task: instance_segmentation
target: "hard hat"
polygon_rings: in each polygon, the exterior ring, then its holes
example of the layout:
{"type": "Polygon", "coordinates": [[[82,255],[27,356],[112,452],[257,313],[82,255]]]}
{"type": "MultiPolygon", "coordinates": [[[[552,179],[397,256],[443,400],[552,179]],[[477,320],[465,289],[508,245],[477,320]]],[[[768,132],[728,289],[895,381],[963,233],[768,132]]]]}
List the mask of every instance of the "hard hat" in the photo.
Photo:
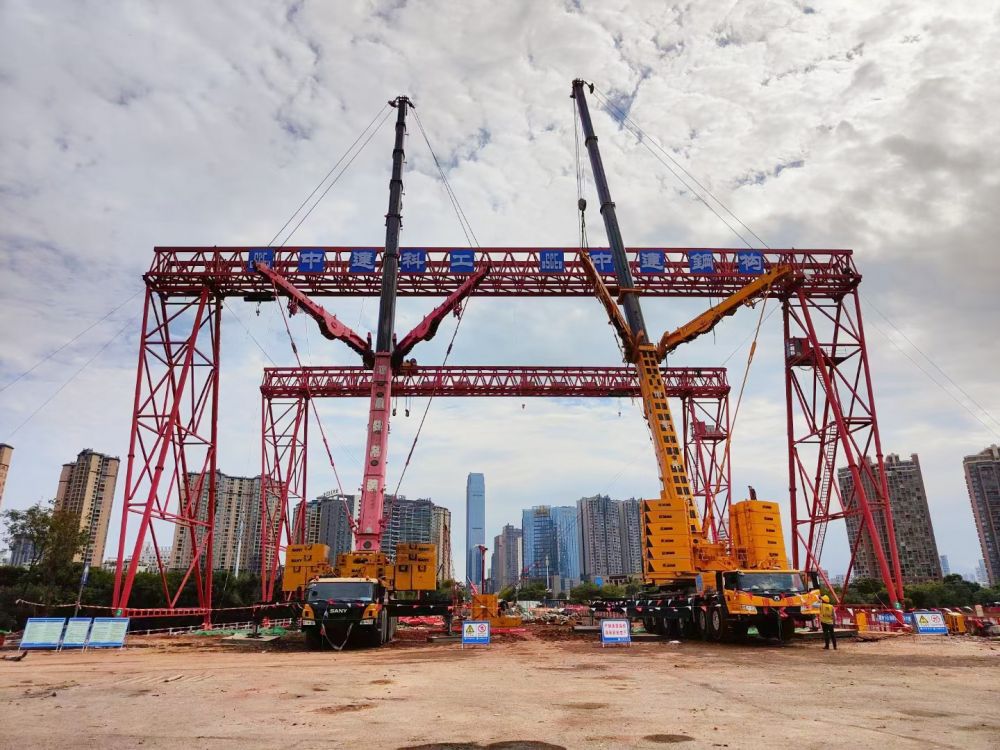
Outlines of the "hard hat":
{"type": "Polygon", "coordinates": [[[824,603],[829,603],[830,601],[830,597],[827,595],[823,595],[821,598],[824,603]]]}

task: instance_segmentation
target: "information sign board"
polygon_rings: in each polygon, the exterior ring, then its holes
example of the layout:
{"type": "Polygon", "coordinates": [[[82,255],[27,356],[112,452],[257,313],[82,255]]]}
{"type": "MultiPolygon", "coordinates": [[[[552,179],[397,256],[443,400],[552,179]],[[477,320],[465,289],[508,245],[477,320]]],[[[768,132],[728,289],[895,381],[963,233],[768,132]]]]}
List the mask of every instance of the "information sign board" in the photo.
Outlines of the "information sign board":
{"type": "Polygon", "coordinates": [[[41,618],[28,618],[20,643],[20,649],[55,649],[59,647],[65,623],[65,618],[41,618]]]}
{"type": "Polygon", "coordinates": [[[915,627],[918,634],[948,634],[948,629],[943,614],[937,612],[917,611],[913,613],[915,627]]]}
{"type": "Polygon", "coordinates": [[[564,254],[562,250],[539,250],[539,271],[542,273],[563,273],[565,269],[564,258],[564,254]]]}
{"type": "Polygon", "coordinates": [[[247,272],[255,272],[255,264],[260,263],[270,268],[273,268],[274,258],[274,250],[271,248],[248,248],[247,267],[247,272]]]}
{"type": "Polygon", "coordinates": [[[490,623],[487,621],[465,621],[462,625],[462,646],[469,645],[489,645],[491,636],[490,623]]]}
{"type": "Polygon", "coordinates": [[[93,620],[87,647],[92,648],[110,648],[123,647],[129,624],[129,618],[102,618],[98,617],[93,620]]]}
{"type": "Polygon", "coordinates": [[[91,618],[70,618],[67,623],[62,642],[62,648],[84,648],[90,631],[92,620],[91,618]]]}
{"type": "Polygon", "coordinates": [[[602,646],[609,644],[617,644],[622,643],[627,644],[631,644],[631,623],[629,619],[608,618],[601,620],[601,636],[602,646]]]}
{"type": "Polygon", "coordinates": [[[473,250],[469,249],[452,249],[449,254],[450,262],[450,273],[472,273],[475,269],[475,255],[473,250]]]}

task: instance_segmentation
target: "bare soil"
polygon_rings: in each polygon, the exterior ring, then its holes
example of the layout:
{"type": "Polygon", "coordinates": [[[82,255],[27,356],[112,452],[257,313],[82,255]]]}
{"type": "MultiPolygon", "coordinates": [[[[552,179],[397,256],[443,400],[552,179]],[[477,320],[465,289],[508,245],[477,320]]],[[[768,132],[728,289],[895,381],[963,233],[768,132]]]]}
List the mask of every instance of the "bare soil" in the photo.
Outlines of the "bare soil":
{"type": "Polygon", "coordinates": [[[32,652],[21,662],[0,661],[0,748],[248,748],[345,747],[446,749],[551,750],[560,748],[761,747],[829,748],[1000,748],[1000,644],[975,639],[907,636],[872,642],[842,642],[839,651],[824,651],[820,642],[742,646],[657,642],[602,649],[593,634],[571,634],[569,630],[540,625],[502,638],[491,647],[466,648],[453,643],[427,644],[421,631],[408,632],[387,649],[308,653],[296,633],[261,647],[224,645],[218,637],[132,637],[124,651],[32,652]]]}

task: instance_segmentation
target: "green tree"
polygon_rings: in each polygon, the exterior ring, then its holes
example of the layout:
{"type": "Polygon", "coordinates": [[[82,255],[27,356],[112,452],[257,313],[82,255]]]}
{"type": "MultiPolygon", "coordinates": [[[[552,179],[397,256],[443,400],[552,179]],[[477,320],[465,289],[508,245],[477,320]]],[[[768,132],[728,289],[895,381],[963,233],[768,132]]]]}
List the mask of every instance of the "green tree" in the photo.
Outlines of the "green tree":
{"type": "Polygon", "coordinates": [[[28,562],[30,568],[34,568],[40,560],[48,542],[52,510],[40,502],[26,509],[10,509],[3,512],[3,516],[6,529],[5,537],[10,546],[19,540],[30,544],[32,554],[28,562]]]}
{"type": "Polygon", "coordinates": [[[26,509],[10,509],[3,513],[8,541],[12,543],[19,539],[30,543],[32,550],[29,566],[31,570],[38,570],[43,576],[43,580],[49,585],[70,583],[74,577],[73,558],[81,552],[87,543],[87,532],[80,530],[78,516],[70,511],[52,509],[53,500],[46,504],[38,503],[26,509]]]}

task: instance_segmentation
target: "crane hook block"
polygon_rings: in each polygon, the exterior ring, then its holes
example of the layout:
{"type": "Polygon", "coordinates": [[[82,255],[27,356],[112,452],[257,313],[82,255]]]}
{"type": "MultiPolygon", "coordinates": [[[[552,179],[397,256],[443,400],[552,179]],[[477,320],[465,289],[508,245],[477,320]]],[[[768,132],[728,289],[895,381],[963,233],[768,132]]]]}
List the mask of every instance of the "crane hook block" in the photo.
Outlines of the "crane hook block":
{"type": "Polygon", "coordinates": [[[587,203],[586,199],[581,197],[578,201],[578,208],[580,212],[586,211],[587,203]]]}

